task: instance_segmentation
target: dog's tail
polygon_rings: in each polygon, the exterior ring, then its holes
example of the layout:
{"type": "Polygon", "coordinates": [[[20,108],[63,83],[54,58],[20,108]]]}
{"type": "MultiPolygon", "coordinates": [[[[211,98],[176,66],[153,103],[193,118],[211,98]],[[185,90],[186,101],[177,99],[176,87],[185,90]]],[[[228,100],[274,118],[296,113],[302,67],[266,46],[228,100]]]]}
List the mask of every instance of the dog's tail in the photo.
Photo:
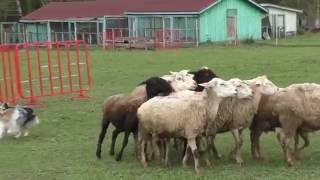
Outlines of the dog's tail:
{"type": "Polygon", "coordinates": [[[40,121],[38,117],[34,115],[30,115],[32,116],[30,117],[25,121],[23,126],[25,126],[29,125],[34,126],[40,123],[40,121]]]}

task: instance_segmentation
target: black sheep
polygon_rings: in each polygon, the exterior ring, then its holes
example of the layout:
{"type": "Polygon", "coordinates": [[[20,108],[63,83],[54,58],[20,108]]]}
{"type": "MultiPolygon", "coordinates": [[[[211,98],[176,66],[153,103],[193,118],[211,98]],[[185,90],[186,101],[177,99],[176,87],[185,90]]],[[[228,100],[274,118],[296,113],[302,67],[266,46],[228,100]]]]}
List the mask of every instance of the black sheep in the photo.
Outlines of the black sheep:
{"type": "Polygon", "coordinates": [[[101,125],[101,129],[97,145],[96,156],[99,160],[101,157],[101,147],[110,122],[114,125],[115,129],[112,134],[112,141],[110,149],[110,155],[114,155],[114,149],[117,137],[120,132],[125,132],[125,134],[121,150],[120,151],[116,158],[117,161],[121,160],[124,149],[127,145],[130,133],[133,133],[135,140],[137,140],[137,129],[138,125],[137,110],[143,102],[144,102],[148,99],[158,95],[167,95],[174,91],[170,84],[166,81],[158,77],[152,77],[140,84],[130,95],[126,95],[122,94],[112,96],[105,100],[103,104],[103,116],[101,125]]]}
{"type": "Polygon", "coordinates": [[[150,99],[156,96],[166,96],[173,92],[175,92],[174,91],[170,84],[165,80],[161,78],[157,77],[152,77],[147,80],[139,84],[141,85],[145,84],[146,86],[147,99],[150,99]]]}
{"type": "MultiPolygon", "coordinates": [[[[214,72],[206,67],[201,68],[200,70],[196,71],[189,72],[189,73],[194,75],[194,78],[193,78],[197,83],[198,84],[209,82],[211,79],[219,77],[214,73],[214,72]]],[[[196,89],[194,90],[200,92],[201,90],[202,92],[204,88],[203,87],[198,85],[196,89]]]]}

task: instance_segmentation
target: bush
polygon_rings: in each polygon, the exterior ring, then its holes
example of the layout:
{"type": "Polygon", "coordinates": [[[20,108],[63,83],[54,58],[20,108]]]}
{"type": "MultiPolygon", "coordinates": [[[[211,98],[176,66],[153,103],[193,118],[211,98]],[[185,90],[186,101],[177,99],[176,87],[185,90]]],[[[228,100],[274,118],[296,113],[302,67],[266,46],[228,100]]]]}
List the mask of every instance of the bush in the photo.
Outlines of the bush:
{"type": "Polygon", "coordinates": [[[255,43],[255,39],[254,41],[253,37],[252,37],[242,40],[242,43],[245,44],[251,44],[255,43]]]}
{"type": "Polygon", "coordinates": [[[297,30],[297,34],[300,35],[304,35],[305,33],[305,29],[304,29],[301,27],[300,26],[297,30]]]}

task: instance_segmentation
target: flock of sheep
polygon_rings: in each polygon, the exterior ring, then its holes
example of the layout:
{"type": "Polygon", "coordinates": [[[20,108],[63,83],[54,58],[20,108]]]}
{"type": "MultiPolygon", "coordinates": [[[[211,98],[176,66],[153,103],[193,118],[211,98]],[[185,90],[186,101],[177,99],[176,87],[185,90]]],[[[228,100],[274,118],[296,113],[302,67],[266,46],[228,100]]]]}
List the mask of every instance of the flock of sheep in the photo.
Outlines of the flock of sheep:
{"type": "Polygon", "coordinates": [[[116,127],[112,133],[112,140],[110,150],[110,155],[114,155],[114,150],[116,139],[119,133],[124,132],[125,134],[121,150],[116,156],[116,160],[121,160],[123,152],[128,142],[129,135],[132,133],[134,137],[137,156],[143,166],[147,167],[147,160],[154,158],[162,161],[167,165],[169,160],[170,140],[174,139],[174,145],[180,149],[183,156],[182,163],[185,167],[189,156],[193,155],[196,173],[199,173],[199,157],[203,156],[208,167],[211,163],[206,154],[211,149],[216,157],[220,157],[214,142],[215,137],[217,133],[231,132],[234,138],[234,147],[229,155],[238,163],[243,163],[240,150],[243,143],[242,132],[245,128],[250,128],[250,132],[252,156],[256,159],[263,159],[264,157],[261,152],[259,140],[262,132],[275,131],[284,153],[286,162],[289,166],[293,165],[290,144],[293,138],[295,142],[294,151],[296,159],[300,159],[300,151],[309,145],[308,133],[320,129],[320,85],[307,83],[303,84],[296,84],[280,89],[265,76],[260,76],[250,80],[242,80],[235,78],[226,81],[218,77],[209,69],[205,67],[193,72],[185,70],[171,73],[162,77],[153,77],[140,84],[129,94],[120,94],[109,97],[103,102],[103,115],[96,153],[97,158],[101,159],[101,147],[108,127],[111,122],[116,127]],[[299,148],[299,137],[303,138],[305,144],[299,148]]]}

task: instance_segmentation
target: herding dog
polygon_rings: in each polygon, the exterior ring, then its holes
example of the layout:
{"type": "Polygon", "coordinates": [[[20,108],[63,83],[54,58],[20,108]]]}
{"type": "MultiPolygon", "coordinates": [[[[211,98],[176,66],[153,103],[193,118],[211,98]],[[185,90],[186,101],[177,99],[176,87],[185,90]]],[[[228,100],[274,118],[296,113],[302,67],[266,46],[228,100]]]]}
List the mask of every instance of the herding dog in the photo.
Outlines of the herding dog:
{"type": "Polygon", "coordinates": [[[18,138],[22,135],[24,136],[28,136],[29,132],[28,133],[28,128],[37,124],[39,124],[39,120],[37,116],[33,114],[33,109],[29,107],[25,107],[17,105],[17,106],[12,107],[5,103],[1,103],[0,106],[0,139],[7,134],[15,137],[18,138]]]}

